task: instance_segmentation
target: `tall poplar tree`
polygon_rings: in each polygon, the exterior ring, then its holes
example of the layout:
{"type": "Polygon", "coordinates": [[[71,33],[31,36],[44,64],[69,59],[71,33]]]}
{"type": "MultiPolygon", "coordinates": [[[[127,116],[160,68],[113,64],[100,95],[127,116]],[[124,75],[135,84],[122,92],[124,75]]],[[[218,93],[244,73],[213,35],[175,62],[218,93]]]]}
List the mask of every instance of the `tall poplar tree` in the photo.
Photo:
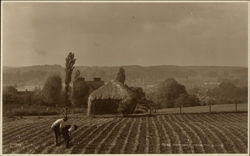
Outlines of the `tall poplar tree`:
{"type": "Polygon", "coordinates": [[[70,52],[66,58],[65,69],[65,89],[64,96],[65,100],[66,116],[67,114],[67,110],[70,105],[71,107],[71,102],[69,98],[69,91],[71,79],[73,70],[74,70],[74,65],[76,61],[76,59],[74,57],[74,53],[70,52]]]}

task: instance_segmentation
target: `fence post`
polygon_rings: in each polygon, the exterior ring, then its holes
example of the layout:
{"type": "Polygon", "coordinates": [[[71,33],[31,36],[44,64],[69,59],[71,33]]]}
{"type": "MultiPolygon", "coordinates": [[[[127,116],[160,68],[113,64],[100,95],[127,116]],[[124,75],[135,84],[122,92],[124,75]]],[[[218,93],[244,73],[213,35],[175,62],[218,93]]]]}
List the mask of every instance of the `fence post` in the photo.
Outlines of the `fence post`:
{"type": "Polygon", "coordinates": [[[235,110],[237,113],[237,107],[238,103],[236,101],[235,106],[235,110]]]}

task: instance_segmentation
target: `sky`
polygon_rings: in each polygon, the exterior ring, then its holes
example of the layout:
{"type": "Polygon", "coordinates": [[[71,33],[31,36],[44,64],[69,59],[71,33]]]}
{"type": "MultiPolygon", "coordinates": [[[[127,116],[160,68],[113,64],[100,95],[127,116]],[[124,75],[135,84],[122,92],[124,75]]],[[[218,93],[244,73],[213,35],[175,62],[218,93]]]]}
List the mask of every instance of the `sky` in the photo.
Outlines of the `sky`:
{"type": "Polygon", "coordinates": [[[75,65],[98,66],[110,66],[133,65],[151,66],[152,65],[176,65],[185,66],[189,65],[200,66],[248,66],[248,44],[247,37],[248,22],[247,3],[155,3],[31,3],[4,3],[2,16],[3,62],[3,66],[28,66],[33,65],[56,64],[64,65],[66,57],[69,52],[73,52],[77,60],[75,65]]]}

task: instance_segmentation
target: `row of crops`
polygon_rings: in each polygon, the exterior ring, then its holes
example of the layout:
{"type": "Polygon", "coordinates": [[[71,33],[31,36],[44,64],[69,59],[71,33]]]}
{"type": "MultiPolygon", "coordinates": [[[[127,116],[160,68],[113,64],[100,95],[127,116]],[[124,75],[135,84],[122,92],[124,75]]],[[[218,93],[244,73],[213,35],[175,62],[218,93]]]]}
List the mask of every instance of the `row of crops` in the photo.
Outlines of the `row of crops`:
{"type": "Polygon", "coordinates": [[[186,114],[180,115],[176,114],[166,115],[160,115],[152,117],[108,118],[97,118],[75,117],[70,120],[79,125],[79,129],[73,134],[72,146],[66,149],[62,141],[61,146],[54,146],[54,136],[50,129],[50,125],[55,119],[43,119],[39,120],[35,123],[25,121],[16,123],[14,122],[7,122],[3,124],[3,153],[62,153],[143,153],[246,153],[248,145],[247,138],[247,113],[219,113],[215,114],[186,114]]]}

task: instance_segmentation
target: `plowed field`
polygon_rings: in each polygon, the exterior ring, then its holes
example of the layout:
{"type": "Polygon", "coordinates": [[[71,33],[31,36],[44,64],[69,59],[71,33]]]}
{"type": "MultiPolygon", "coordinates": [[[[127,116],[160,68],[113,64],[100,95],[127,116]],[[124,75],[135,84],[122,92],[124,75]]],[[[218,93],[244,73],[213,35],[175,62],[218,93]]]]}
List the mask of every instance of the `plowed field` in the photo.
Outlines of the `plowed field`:
{"type": "Polygon", "coordinates": [[[247,113],[217,113],[213,114],[179,114],[159,115],[151,117],[102,118],[72,117],[70,121],[80,126],[73,134],[72,144],[74,145],[67,149],[62,142],[60,146],[54,146],[54,135],[50,129],[50,126],[55,119],[51,117],[39,119],[34,118],[22,119],[15,121],[4,121],[3,126],[3,153],[11,153],[20,154],[31,153],[35,154],[64,153],[100,153],[104,154],[121,153],[127,154],[132,153],[216,153],[247,153],[248,141],[247,117],[247,113]]]}

